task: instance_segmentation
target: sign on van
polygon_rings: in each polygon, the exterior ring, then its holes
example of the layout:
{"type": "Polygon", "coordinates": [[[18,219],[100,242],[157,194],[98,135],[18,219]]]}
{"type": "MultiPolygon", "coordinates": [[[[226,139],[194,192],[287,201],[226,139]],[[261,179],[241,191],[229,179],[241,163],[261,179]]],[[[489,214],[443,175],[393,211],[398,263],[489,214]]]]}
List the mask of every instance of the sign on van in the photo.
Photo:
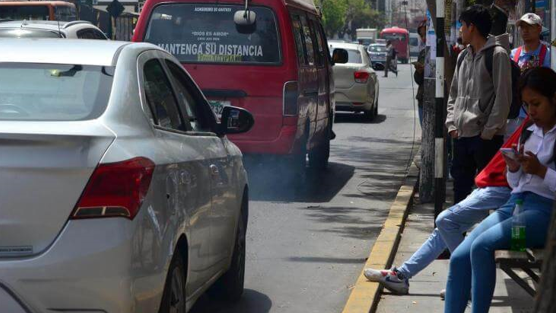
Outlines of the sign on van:
{"type": "Polygon", "coordinates": [[[168,3],[156,7],[153,12],[145,39],[147,41],[155,44],[173,54],[182,62],[233,63],[280,63],[280,48],[275,15],[271,9],[262,7],[255,7],[251,8],[257,15],[257,20],[255,26],[244,29],[234,23],[234,13],[244,8],[240,5],[210,5],[175,3],[168,3]]]}

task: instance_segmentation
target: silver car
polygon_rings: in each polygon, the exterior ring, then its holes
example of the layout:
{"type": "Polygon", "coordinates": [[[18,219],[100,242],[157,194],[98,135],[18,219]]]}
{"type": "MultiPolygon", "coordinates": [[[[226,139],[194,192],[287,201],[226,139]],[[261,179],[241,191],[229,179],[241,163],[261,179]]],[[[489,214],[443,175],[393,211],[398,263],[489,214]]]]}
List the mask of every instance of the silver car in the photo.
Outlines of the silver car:
{"type": "Polygon", "coordinates": [[[209,286],[215,295],[236,301],[243,292],[245,237],[248,215],[248,184],[239,149],[226,138],[225,133],[247,132],[254,122],[248,111],[232,107],[225,108],[219,124],[206,100],[194,82],[173,56],[152,44],[85,40],[27,39],[0,39],[0,47],[10,47],[0,54],[0,280],[0,313],[59,312],[186,312],[209,286]]]}
{"type": "Polygon", "coordinates": [[[347,63],[342,63],[336,62],[333,67],[335,87],[335,93],[336,111],[343,111],[364,112],[365,116],[368,120],[372,120],[378,113],[379,85],[379,81],[375,72],[371,67],[371,63],[364,46],[356,44],[341,43],[332,43],[329,48],[334,56],[334,50],[342,50],[347,51],[347,63]]]}
{"type": "Polygon", "coordinates": [[[375,70],[384,70],[386,62],[388,49],[386,48],[386,44],[372,44],[368,46],[367,51],[370,57],[371,63],[372,68],[375,70]]]}
{"type": "Polygon", "coordinates": [[[97,27],[87,21],[73,21],[69,22],[53,21],[46,21],[40,20],[32,21],[25,20],[21,21],[0,21],[0,38],[57,38],[80,39],[87,39],[108,40],[105,34],[97,27]]]}

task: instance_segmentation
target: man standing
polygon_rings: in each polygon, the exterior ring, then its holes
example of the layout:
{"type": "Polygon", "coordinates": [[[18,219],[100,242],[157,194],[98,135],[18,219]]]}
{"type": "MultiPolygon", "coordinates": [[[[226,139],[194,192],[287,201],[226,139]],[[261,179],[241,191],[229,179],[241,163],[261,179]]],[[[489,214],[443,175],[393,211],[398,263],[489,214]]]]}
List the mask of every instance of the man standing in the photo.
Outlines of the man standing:
{"type": "Polygon", "coordinates": [[[397,70],[397,66],[396,62],[397,62],[396,56],[396,52],[394,47],[392,44],[391,40],[387,40],[387,57],[386,61],[385,70],[384,68],[385,73],[384,77],[388,77],[388,72],[389,70],[393,71],[396,75],[396,77],[398,73],[397,70]]]}
{"type": "Polygon", "coordinates": [[[451,173],[454,180],[454,197],[455,203],[462,201],[471,191],[476,173],[482,170],[502,145],[506,126],[507,117],[512,99],[512,91],[511,68],[509,56],[509,42],[507,34],[495,37],[489,35],[492,23],[490,14],[484,6],[474,5],[464,10],[460,16],[462,41],[467,47],[459,56],[456,71],[452,81],[448,103],[446,124],[449,134],[454,140],[454,153],[451,173]]]}
{"type": "Polygon", "coordinates": [[[424,47],[426,42],[426,20],[422,21],[417,28],[417,32],[423,44],[423,48],[420,50],[417,61],[413,63],[415,67],[414,80],[418,86],[417,94],[416,99],[418,103],[418,107],[419,119],[422,127],[423,117],[423,112],[424,90],[424,69],[426,53],[426,47],[424,47]]]}
{"type": "MultiPolygon", "coordinates": [[[[525,13],[516,24],[525,45],[516,48],[512,50],[510,58],[518,64],[522,72],[533,67],[550,67],[551,59],[550,49],[546,45],[541,42],[540,37],[542,30],[542,19],[537,15],[533,13],[525,13]]],[[[519,117],[508,120],[508,133],[518,127],[525,118],[526,114],[525,110],[521,109],[519,117]]]]}

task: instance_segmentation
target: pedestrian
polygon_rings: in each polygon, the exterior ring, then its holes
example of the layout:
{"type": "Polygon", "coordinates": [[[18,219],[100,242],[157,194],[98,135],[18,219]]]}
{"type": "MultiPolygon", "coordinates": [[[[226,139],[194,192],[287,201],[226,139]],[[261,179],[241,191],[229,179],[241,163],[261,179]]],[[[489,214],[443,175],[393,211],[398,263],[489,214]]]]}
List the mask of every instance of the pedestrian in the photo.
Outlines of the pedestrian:
{"type": "MultiPolygon", "coordinates": [[[[380,270],[369,268],[364,270],[365,277],[371,281],[379,282],[387,289],[397,294],[407,294],[409,289],[409,280],[420,272],[440,256],[447,248],[452,253],[464,239],[464,233],[487,216],[489,211],[497,209],[507,202],[511,195],[511,191],[505,175],[506,169],[506,164],[501,153],[497,152],[490,162],[475,179],[476,189],[464,200],[442,212],[436,219],[436,227],[429,237],[413,255],[399,267],[394,267],[389,270],[380,270]]],[[[526,123],[525,120],[521,127],[517,129],[503,146],[509,148],[518,143],[522,130],[526,123]]]]}
{"type": "Polygon", "coordinates": [[[485,313],[489,311],[496,282],[496,266],[494,256],[494,250],[510,248],[513,209],[518,199],[522,201],[523,212],[518,217],[524,221],[525,227],[526,247],[531,248],[544,247],[551,218],[556,189],[555,143],[556,139],[556,73],[548,68],[537,67],[525,72],[521,79],[520,91],[533,125],[525,127],[515,160],[504,156],[508,168],[507,178],[512,190],[511,197],[506,203],[480,223],[455,250],[451,257],[446,293],[445,313],[463,313],[466,309],[469,299],[472,299],[471,313],[485,313]]]}
{"type": "MultiPolygon", "coordinates": [[[[517,63],[521,70],[523,72],[533,67],[550,67],[551,59],[550,48],[546,45],[542,43],[540,35],[542,31],[542,19],[537,15],[533,13],[525,13],[516,24],[519,30],[520,35],[524,43],[525,44],[512,50],[510,58],[517,63]]],[[[526,112],[522,109],[518,117],[513,119],[508,119],[508,132],[518,127],[526,116],[526,112]]]]}
{"type": "Polygon", "coordinates": [[[420,51],[416,62],[413,63],[415,69],[414,76],[414,80],[418,87],[416,98],[418,104],[418,108],[419,120],[422,127],[423,120],[423,112],[424,90],[424,70],[426,51],[426,46],[425,48],[426,40],[426,19],[419,24],[417,31],[423,45],[423,47],[420,51]]]}
{"type": "Polygon", "coordinates": [[[391,40],[387,40],[387,55],[385,69],[385,73],[384,77],[388,77],[388,74],[389,70],[395,73],[397,78],[398,73],[397,68],[397,52],[393,45],[391,40]]]}
{"type": "Polygon", "coordinates": [[[460,53],[455,74],[452,81],[448,102],[446,124],[449,134],[454,141],[451,174],[454,180],[454,199],[457,204],[468,196],[471,191],[476,173],[483,169],[502,145],[505,131],[506,121],[512,100],[511,77],[511,68],[509,56],[509,38],[507,34],[495,37],[489,35],[492,22],[488,11],[483,5],[474,5],[465,9],[460,15],[462,42],[468,47],[460,53]],[[486,65],[486,61],[490,58],[492,67],[490,72],[486,65]]]}

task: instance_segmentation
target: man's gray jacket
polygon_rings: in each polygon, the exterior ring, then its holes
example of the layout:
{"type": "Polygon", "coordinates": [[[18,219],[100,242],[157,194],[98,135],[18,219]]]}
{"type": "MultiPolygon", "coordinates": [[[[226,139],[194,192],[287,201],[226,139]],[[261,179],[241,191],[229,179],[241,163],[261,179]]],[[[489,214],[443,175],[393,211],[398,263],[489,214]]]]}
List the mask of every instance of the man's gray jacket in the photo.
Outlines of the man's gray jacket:
{"type": "MultiPolygon", "coordinates": [[[[447,109],[446,126],[449,132],[456,130],[460,138],[480,135],[483,139],[490,140],[496,135],[504,135],[507,117],[509,112],[512,99],[512,91],[511,68],[509,56],[509,42],[508,33],[496,37],[490,36],[482,49],[475,54],[469,44],[467,51],[453,78],[451,86],[447,109]],[[485,51],[493,47],[492,78],[487,69],[485,60],[486,56],[485,51]]],[[[463,52],[458,57],[458,61],[464,53],[463,52]]]]}

